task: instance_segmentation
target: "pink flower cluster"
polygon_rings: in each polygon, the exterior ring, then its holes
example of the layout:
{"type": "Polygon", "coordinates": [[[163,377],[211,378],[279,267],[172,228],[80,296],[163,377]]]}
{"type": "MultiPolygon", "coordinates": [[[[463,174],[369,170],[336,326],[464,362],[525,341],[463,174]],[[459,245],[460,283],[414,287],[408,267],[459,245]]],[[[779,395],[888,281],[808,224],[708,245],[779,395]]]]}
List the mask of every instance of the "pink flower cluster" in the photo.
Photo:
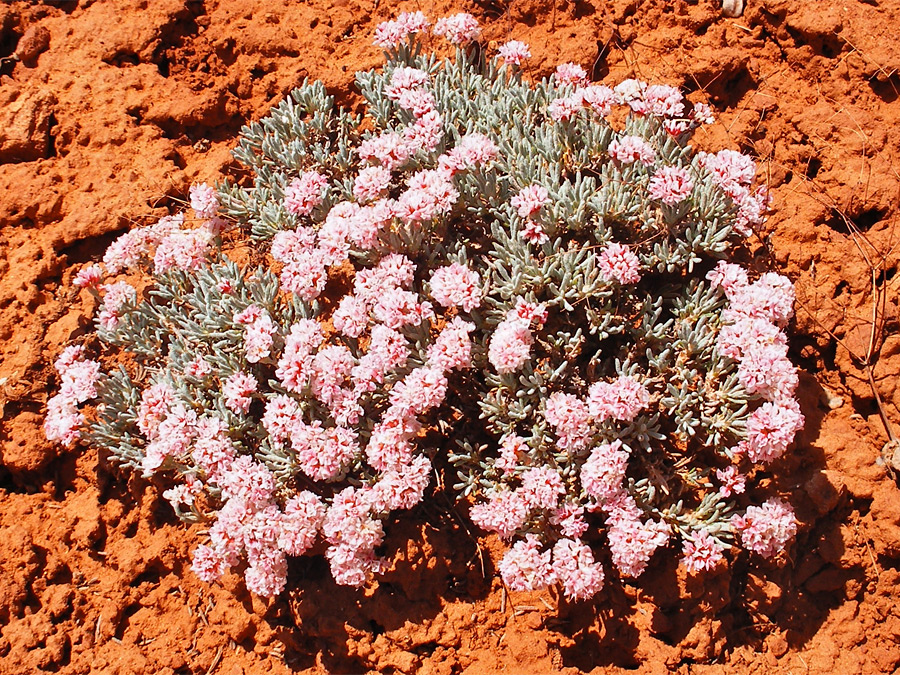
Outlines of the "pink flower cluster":
{"type": "Polygon", "coordinates": [[[615,139],[609,144],[608,149],[610,157],[623,164],[631,164],[637,162],[646,166],[652,165],[656,158],[656,153],[652,146],[645,140],[639,136],[630,135],[626,135],[619,138],[615,139]]]}
{"type": "Polygon", "coordinates": [[[686,168],[674,166],[662,166],[651,176],[648,186],[648,193],[651,199],[657,200],[667,205],[676,205],[689,198],[693,190],[694,184],[692,176],[686,168]]]}
{"type": "Polygon", "coordinates": [[[509,374],[521,368],[531,355],[531,347],[534,341],[534,337],[531,331],[531,326],[534,321],[540,326],[546,321],[546,310],[543,306],[530,303],[521,297],[517,299],[516,307],[508,312],[506,317],[496,328],[491,336],[488,351],[488,360],[492,364],[499,374],[509,374]]]}
{"type": "Polygon", "coordinates": [[[614,91],[608,87],[601,85],[587,85],[585,80],[585,86],[579,86],[570,94],[552,100],[548,107],[548,113],[551,118],[557,121],[564,121],[569,120],[582,110],[587,109],[594,115],[598,117],[604,117],[609,114],[613,107],[618,101],[614,91]]]}
{"type": "Polygon", "coordinates": [[[498,49],[497,55],[506,63],[510,65],[519,66],[527,59],[531,57],[531,53],[528,45],[522,41],[512,40],[507,42],[498,49]]]}
{"type": "Polygon", "coordinates": [[[538,184],[534,184],[524,188],[511,198],[510,203],[516,210],[519,216],[525,220],[522,230],[522,234],[526,241],[536,245],[542,244],[550,239],[543,229],[536,216],[540,211],[542,207],[549,203],[549,194],[546,188],[538,184]]]}
{"type": "Polygon", "coordinates": [[[501,577],[508,588],[515,591],[534,590],[545,588],[557,582],[561,584],[566,597],[575,600],[586,600],[597,594],[603,587],[605,576],[601,565],[595,561],[591,549],[578,539],[561,539],[551,548],[542,552],[539,539],[534,534],[528,534],[508,551],[499,565],[501,577]]]}
{"type": "Polygon", "coordinates": [[[83,348],[79,345],[73,345],[66,348],[55,362],[55,368],[61,379],[60,391],[47,401],[47,414],[43,426],[46,438],[51,441],[61,443],[66,446],[72,446],[80,437],[85,418],[78,408],[80,404],[97,397],[96,383],[100,375],[100,362],[82,358],[83,348]]]}
{"type": "Polygon", "coordinates": [[[244,337],[244,349],[246,360],[250,363],[257,363],[269,356],[273,345],[273,336],[276,331],[276,327],[272,319],[266,310],[256,305],[249,305],[247,308],[235,314],[233,318],[235,323],[246,326],[244,337]]]}
{"type": "Polygon", "coordinates": [[[716,342],[720,353],[737,361],[739,381],[749,393],[761,396],[766,402],[752,412],[747,422],[747,438],[739,443],[735,451],[754,462],[771,462],[783,455],[799,430],[803,428],[804,418],[793,395],[799,382],[796,369],[787,357],[787,339],[782,329],[793,314],[794,291],[789,279],[777,274],[767,273],[750,284],[745,271],[733,263],[721,262],[707,276],[714,287],[721,288],[730,302],[722,316],[724,323],[716,342]]]}
{"type": "Polygon", "coordinates": [[[714,154],[700,152],[697,156],[697,164],[708,171],[714,183],[720,187],[732,200],[738,209],[737,219],[735,227],[738,232],[746,237],[752,234],[752,228],[757,227],[764,222],[764,213],[768,208],[770,200],[768,192],[764,186],[755,191],[750,188],[756,172],[755,162],[749,157],[741,153],[726,149],[714,154]]]}
{"type": "Polygon", "coordinates": [[[470,311],[480,305],[482,293],[480,278],[477,273],[465,266],[458,263],[452,263],[451,265],[437,269],[433,274],[430,281],[431,295],[439,305],[448,308],[457,306],[466,311],[470,311]]]}
{"type": "Polygon", "coordinates": [[[427,30],[430,24],[422,12],[405,12],[398,15],[397,19],[381,23],[377,26],[373,41],[375,45],[388,49],[395,49],[410,35],[427,30]]]}
{"type": "Polygon", "coordinates": [[[299,216],[304,216],[310,214],[314,208],[322,203],[324,190],[328,183],[327,177],[315,171],[308,171],[303,173],[298,177],[294,178],[286,189],[283,203],[285,208],[289,213],[299,216]]]}
{"type": "Polygon", "coordinates": [[[772,558],[784,549],[797,532],[797,525],[792,508],[785,502],[776,498],[770,498],[761,506],[749,506],[744,515],[735,515],[731,521],[731,525],[738,534],[744,547],[766,558],[772,558]]]}
{"type": "MultiPolygon", "coordinates": [[[[132,230],[119,237],[108,247],[104,255],[103,266],[107,274],[113,275],[138,266],[142,261],[152,260],[155,274],[161,274],[171,270],[191,271],[206,263],[213,236],[222,230],[222,224],[216,216],[207,221],[207,228],[184,229],[184,215],[166,216],[153,225],[132,230]]],[[[207,214],[213,207],[207,198],[204,204],[198,204],[207,214]]],[[[82,283],[87,286],[96,285],[97,279],[85,278],[82,283]]],[[[96,270],[91,273],[96,277],[96,270]]]]}
{"type": "Polygon", "coordinates": [[[458,13],[447,17],[439,19],[435,24],[433,31],[435,35],[442,36],[452,44],[459,46],[467,44],[478,39],[480,35],[480,28],[477,21],[471,14],[465,13],[458,13]]]}
{"type": "Polygon", "coordinates": [[[597,264],[598,270],[603,278],[610,281],[614,281],[621,285],[627,285],[639,283],[641,276],[641,264],[639,258],[630,249],[627,245],[611,242],[601,251],[597,258],[597,264]]]}

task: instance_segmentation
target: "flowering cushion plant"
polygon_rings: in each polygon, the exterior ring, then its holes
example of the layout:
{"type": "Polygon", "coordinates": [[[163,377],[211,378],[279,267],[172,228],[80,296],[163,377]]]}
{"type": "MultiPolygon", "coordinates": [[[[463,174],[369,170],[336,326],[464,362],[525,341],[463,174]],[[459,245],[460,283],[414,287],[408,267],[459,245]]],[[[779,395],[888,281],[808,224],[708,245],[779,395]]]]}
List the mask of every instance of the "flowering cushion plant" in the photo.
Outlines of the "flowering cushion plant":
{"type": "Polygon", "coordinates": [[[485,59],[476,20],[464,13],[438,20],[431,31],[454,45],[456,58],[440,59],[422,50],[429,20],[417,11],[379,25],[374,40],[386,53],[385,69],[357,74],[357,85],[369,104],[365,118],[336,109],[320,83],[305,83],[261,121],[244,128],[235,156],[255,174],[252,186],[192,187],[190,220],[182,212],[124,234],[110,246],[102,263],[81,270],[75,281],[101,298],[96,334],[120,364],[104,373],[79,345],[67,348],[56,362],[61,390],[48,404],[47,437],[69,445],[82,438],[107,450],[116,462],[172,483],[165,495],[181,518],[209,522],[208,538],[194,552],[193,570],[210,582],[232,567],[242,571],[249,590],[274,597],[286,586],[288,557],[323,552],[338,583],[358,586],[384,568],[384,527],[394,512],[411,509],[427,496],[434,472],[449,472],[474,524],[513,543],[498,569],[510,589],[536,589],[555,583],[573,600],[595,596],[609,573],[637,578],[658,549],[678,550],[691,573],[713,568],[737,545],[768,558],[782,551],[797,531],[791,507],[775,495],[760,500],[752,486],[757,470],[783,456],[804,421],[794,398],[798,374],[787,358],[786,324],[792,316],[793,290],[789,280],[770,272],[756,278],[728,258],[763,220],[767,193],[752,187],[756,165],[737,152],[697,153],[687,143],[693,130],[712,119],[706,106],[688,103],[674,87],[627,80],[612,88],[591,83],[577,64],[562,64],[548,80],[526,83],[521,66],[530,55],[527,45],[513,40],[485,59]],[[234,251],[250,238],[253,264],[238,264],[234,251]]]}

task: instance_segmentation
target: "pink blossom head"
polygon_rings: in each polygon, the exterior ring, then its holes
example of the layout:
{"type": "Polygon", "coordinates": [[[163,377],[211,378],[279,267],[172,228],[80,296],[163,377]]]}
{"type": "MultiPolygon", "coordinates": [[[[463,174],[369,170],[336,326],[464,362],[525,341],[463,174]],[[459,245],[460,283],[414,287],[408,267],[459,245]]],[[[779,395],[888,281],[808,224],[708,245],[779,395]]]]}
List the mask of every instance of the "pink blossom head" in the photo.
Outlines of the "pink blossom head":
{"type": "Polygon", "coordinates": [[[192,185],[189,192],[191,208],[194,210],[197,217],[203,219],[210,219],[215,217],[219,208],[219,204],[217,192],[214,187],[210,186],[205,183],[192,185]]]}
{"type": "Polygon", "coordinates": [[[667,205],[676,205],[689,198],[692,192],[694,184],[692,176],[686,168],[675,166],[663,166],[652,175],[648,187],[648,193],[651,199],[657,200],[667,205]]]}
{"type": "Polygon", "coordinates": [[[433,31],[435,35],[441,36],[448,40],[451,44],[461,46],[478,39],[480,35],[480,28],[477,21],[471,14],[465,13],[457,13],[457,14],[439,19],[435,24],[433,31]]]}
{"type": "Polygon", "coordinates": [[[598,593],[603,588],[605,576],[602,566],[596,561],[590,548],[580,540],[574,539],[560,539],[554,546],[552,552],[552,563],[553,575],[563,587],[563,591],[567,598],[578,601],[589,599],[598,593]]]}
{"type": "Polygon", "coordinates": [[[652,164],[656,158],[656,154],[652,146],[639,136],[627,135],[614,140],[609,144],[608,151],[611,157],[623,164],[629,164],[637,162],[646,166],[652,164]]]}
{"type": "Polygon", "coordinates": [[[398,15],[397,19],[380,23],[377,27],[373,41],[375,45],[388,49],[395,49],[410,35],[427,30],[430,24],[424,14],[420,11],[414,12],[405,12],[398,15]]]}
{"type": "Polygon", "coordinates": [[[534,184],[526,187],[521,190],[510,200],[510,204],[514,207],[521,218],[530,218],[539,212],[542,207],[549,203],[549,194],[547,190],[544,186],[538,184],[534,184]]]}
{"type": "Polygon", "coordinates": [[[515,40],[510,40],[498,49],[498,57],[504,61],[508,65],[520,66],[527,59],[531,57],[531,53],[527,44],[523,42],[515,40]]]}
{"type": "Polygon", "coordinates": [[[723,558],[723,546],[712,537],[706,529],[700,529],[694,533],[692,539],[686,539],[683,545],[683,555],[682,562],[688,571],[693,574],[714,569],[723,558]]]}
{"type": "Polygon", "coordinates": [[[587,73],[582,66],[572,62],[569,62],[558,65],[554,73],[554,79],[558,86],[570,85],[571,86],[578,86],[587,85],[588,81],[587,73]]]}
{"type": "Polygon", "coordinates": [[[298,177],[293,179],[289,186],[285,189],[284,206],[288,212],[299,216],[308,215],[317,206],[322,203],[323,192],[328,183],[327,177],[316,171],[308,171],[303,173],[298,177]]]}
{"type": "Polygon", "coordinates": [[[529,327],[529,323],[520,319],[506,319],[498,325],[490,339],[488,353],[488,360],[495,368],[499,374],[506,374],[513,373],[524,365],[531,357],[531,349],[534,339],[529,327]]]}
{"type": "Polygon", "coordinates": [[[600,253],[597,259],[598,270],[605,279],[624,285],[637,284],[641,279],[641,264],[639,258],[630,249],[627,245],[611,242],[600,253]]]}
{"type": "Polygon", "coordinates": [[[503,558],[498,566],[501,577],[508,588],[513,591],[527,591],[543,589],[557,581],[551,563],[551,551],[547,550],[542,552],[540,542],[534,534],[527,534],[525,539],[516,542],[503,558]]]}
{"type": "Polygon", "coordinates": [[[743,546],[765,558],[772,558],[784,549],[797,532],[797,525],[793,510],[789,504],[778,498],[770,498],[761,506],[749,506],[744,515],[735,515],[730,523],[738,534],[743,546]]]}
{"type": "Polygon", "coordinates": [[[466,311],[471,311],[481,304],[482,293],[480,277],[476,272],[464,265],[455,262],[435,270],[430,281],[431,294],[437,303],[444,307],[459,307],[466,311]]]}

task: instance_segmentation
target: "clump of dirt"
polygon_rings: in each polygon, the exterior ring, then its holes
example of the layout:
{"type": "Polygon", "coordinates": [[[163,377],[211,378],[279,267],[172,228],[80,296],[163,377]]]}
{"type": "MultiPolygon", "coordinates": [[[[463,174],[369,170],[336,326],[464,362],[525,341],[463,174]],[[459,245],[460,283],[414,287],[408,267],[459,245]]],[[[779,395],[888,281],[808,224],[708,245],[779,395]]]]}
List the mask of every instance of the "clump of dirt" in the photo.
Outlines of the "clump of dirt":
{"type": "Polygon", "coordinates": [[[20,0],[0,6],[0,569],[0,672],[85,673],[403,672],[486,672],[883,673],[899,668],[900,501],[896,481],[881,458],[890,425],[900,425],[900,337],[897,298],[900,113],[900,1],[748,0],[742,17],[726,18],[714,0],[559,0],[525,0],[391,5],[364,0],[274,3],[263,0],[59,0],[36,3],[20,0]],[[391,528],[386,549],[395,552],[389,573],[363,592],[334,586],[321,559],[293,561],[287,595],[269,603],[249,595],[235,574],[212,586],[199,582],[187,568],[199,530],[177,524],[158,486],[118,472],[92,449],[61,450],[42,438],[42,409],[57,384],[51,362],[64,345],[89,333],[92,299],[72,287],[73,267],[98,257],[114,236],[182,205],[190,184],[238,170],[229,153],[243,124],[259,118],[306,77],[322,80],[342,105],[359,106],[352,75],[382,62],[370,39],[378,22],[417,8],[434,18],[461,10],[476,14],[491,45],[518,38],[531,44],[527,75],[538,79],[566,60],[585,65],[595,81],[614,82],[630,77],[673,84],[715,107],[719,121],[698,137],[698,144],[744,150],[758,158],[776,208],[765,231],[751,241],[752,252],[795,280],[799,298],[790,353],[803,370],[800,393],[807,424],[792,453],[771,467],[770,482],[789,495],[802,524],[789,561],[780,568],[749,557],[698,581],[659,555],[639,582],[609,587],[591,604],[571,605],[550,592],[505,594],[493,571],[503,544],[472,532],[448,510],[423,507],[391,528]]]}

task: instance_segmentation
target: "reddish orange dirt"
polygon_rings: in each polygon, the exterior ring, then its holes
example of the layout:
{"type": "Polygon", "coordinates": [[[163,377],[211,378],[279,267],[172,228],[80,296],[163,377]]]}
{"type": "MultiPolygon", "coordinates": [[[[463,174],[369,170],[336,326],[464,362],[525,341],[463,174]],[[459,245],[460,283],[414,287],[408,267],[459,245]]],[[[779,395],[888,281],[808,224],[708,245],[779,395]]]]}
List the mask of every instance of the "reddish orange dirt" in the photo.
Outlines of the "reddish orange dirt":
{"type": "Polygon", "coordinates": [[[884,418],[900,430],[898,295],[900,100],[900,0],[749,0],[741,18],[723,17],[717,0],[528,0],[381,4],[367,0],[51,0],[0,4],[0,543],[0,673],[245,674],[302,672],[491,673],[900,673],[900,500],[884,418]],[[363,592],[334,586],[321,559],[292,562],[289,592],[270,603],[250,595],[234,573],[212,586],[197,581],[188,566],[200,530],[178,524],[157,485],[117,472],[91,448],[60,449],[43,440],[42,412],[57,383],[51,362],[66,343],[89,330],[92,300],[71,285],[76,266],[99,257],[116,234],[180,207],[192,182],[213,181],[238,168],[228,155],[243,124],[261,117],[305,77],[322,80],[343,105],[358,106],[352,74],[382,63],[371,37],[377,22],[416,8],[435,18],[457,11],[475,13],[489,42],[524,39],[534,52],[526,73],[537,79],[565,60],[584,64],[596,81],[613,82],[629,77],[677,85],[713,106],[720,121],[697,138],[699,146],[741,149],[757,157],[774,196],[774,213],[751,248],[796,282],[799,299],[790,353],[802,370],[800,393],[807,424],[790,455],[773,465],[765,480],[790,496],[801,524],[787,562],[779,567],[745,555],[699,582],[685,576],[673,556],[658,555],[639,582],[607,587],[592,604],[570,605],[551,592],[504,595],[492,563],[503,550],[497,539],[478,537],[440,507],[423,507],[388,528],[392,565],[384,577],[363,592]]]}

